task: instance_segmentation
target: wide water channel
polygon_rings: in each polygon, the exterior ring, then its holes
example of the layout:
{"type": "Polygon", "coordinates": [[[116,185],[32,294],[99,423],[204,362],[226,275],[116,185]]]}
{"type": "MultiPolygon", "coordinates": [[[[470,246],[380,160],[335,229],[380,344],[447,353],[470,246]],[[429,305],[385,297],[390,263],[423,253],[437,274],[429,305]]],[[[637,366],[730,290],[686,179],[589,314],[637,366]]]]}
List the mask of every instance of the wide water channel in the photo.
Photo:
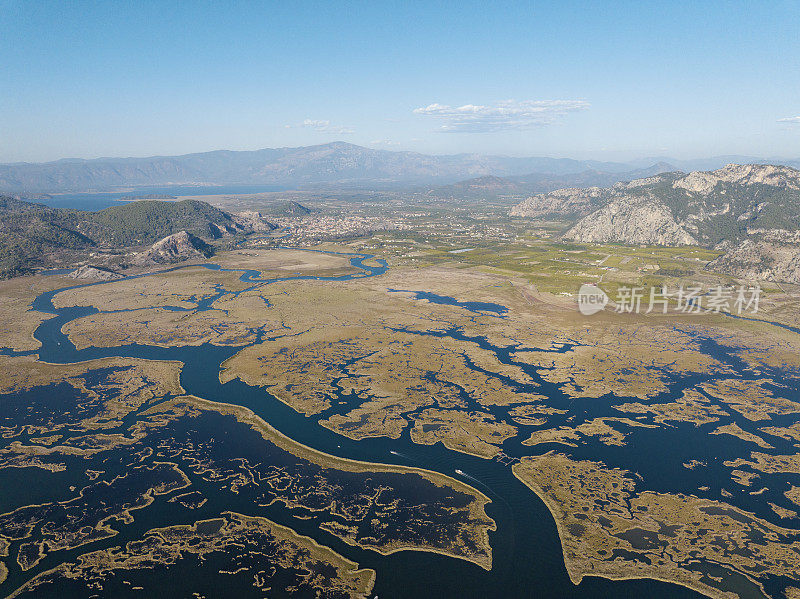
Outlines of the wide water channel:
{"type": "MultiPolygon", "coordinates": [[[[36,329],[35,336],[43,346],[34,352],[45,362],[70,363],[108,357],[126,357],[183,362],[181,384],[188,393],[208,400],[247,407],[283,434],[316,450],[349,459],[420,467],[464,480],[492,498],[486,512],[497,522],[497,531],[490,533],[494,567],[488,572],[471,563],[427,552],[403,551],[387,556],[349,545],[323,530],[312,520],[297,519],[286,509],[278,505],[256,510],[252,506],[231,504],[230,495],[214,499],[212,486],[199,484],[209,503],[183,520],[187,522],[212,517],[227,509],[250,515],[261,515],[311,537],[361,565],[378,571],[374,594],[382,598],[549,598],[578,597],[582,599],[635,598],[665,599],[702,596],[680,586],[649,580],[610,581],[587,576],[577,588],[568,578],[553,517],[538,497],[513,476],[510,466],[448,450],[441,445],[423,446],[412,443],[407,429],[398,440],[381,438],[353,441],[327,429],[285,405],[263,389],[249,386],[237,380],[221,384],[218,377],[221,363],[242,348],[210,345],[162,348],[144,345],[127,345],[109,348],[89,347],[78,351],[61,330],[70,321],[98,311],[92,306],[55,309],[52,298],[66,289],[41,294],[32,304],[32,309],[55,315],[36,329]]],[[[688,472],[669,471],[670,460],[652,459],[664,451],[724,455],[741,451],[737,439],[705,439],[710,445],[687,445],[680,437],[691,432],[689,426],[672,429],[658,441],[632,438],[639,456],[632,465],[644,471],[646,480],[660,477],[662,490],[686,490],[688,472]]],[[[121,545],[142,535],[149,528],[174,524],[173,511],[158,501],[149,508],[135,512],[135,524],[120,527],[120,535],[58,556],[59,561],[99,548],[121,545]]],[[[165,591],[184,597],[199,587],[209,589],[215,588],[213,564],[207,564],[203,571],[138,573],[132,576],[157,578],[165,591]]],[[[358,273],[336,277],[292,276],[263,280],[259,271],[240,269],[242,281],[261,282],[300,280],[349,280],[385,274],[388,263],[367,254],[347,254],[358,273]]],[[[602,460],[607,453],[612,464],[621,449],[592,443],[581,458],[602,460]]],[[[732,579],[727,581],[743,598],[760,596],[749,581],[732,579]]],[[[504,445],[506,453],[519,456],[531,450],[518,444],[522,435],[504,445]]],[[[570,401],[556,386],[542,382],[542,392],[564,402],[570,401]]],[[[227,587],[222,595],[213,593],[208,596],[245,596],[253,590],[227,587]]],[[[29,577],[12,572],[7,587],[12,589],[29,577]]],[[[599,413],[608,408],[607,400],[598,400],[585,409],[599,413]]],[[[682,388],[698,381],[675,381],[670,395],[678,396],[682,388]]],[[[211,297],[192,309],[209,309],[214,301],[211,297]]],[[[712,353],[725,353],[713,344],[707,350],[712,353]]],[[[46,560],[38,570],[59,563],[46,560]]],[[[493,348],[502,357],[503,348],[493,348]]],[[[204,265],[217,270],[218,265],[204,265]]]]}

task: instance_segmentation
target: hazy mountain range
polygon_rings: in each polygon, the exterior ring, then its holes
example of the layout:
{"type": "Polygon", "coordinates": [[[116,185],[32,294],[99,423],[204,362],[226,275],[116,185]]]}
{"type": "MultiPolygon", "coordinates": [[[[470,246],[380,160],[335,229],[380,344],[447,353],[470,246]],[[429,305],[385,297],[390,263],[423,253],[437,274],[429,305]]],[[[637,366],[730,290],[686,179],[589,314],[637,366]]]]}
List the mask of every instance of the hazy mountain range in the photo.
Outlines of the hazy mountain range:
{"type": "MultiPolygon", "coordinates": [[[[333,184],[359,186],[448,184],[467,179],[486,176],[509,177],[536,174],[559,176],[590,172],[618,174],[649,167],[657,163],[668,163],[675,169],[688,169],[688,162],[661,158],[627,163],[540,157],[525,158],[471,154],[436,156],[410,152],[398,152],[365,148],[341,141],[317,146],[239,151],[224,150],[175,156],[135,158],[66,159],[44,163],[0,164],[0,191],[8,193],[30,193],[103,190],[134,186],[243,184],[276,185],[294,188],[333,184]]],[[[763,162],[749,157],[722,157],[699,161],[692,168],[715,168],[732,161],[747,162],[763,162]]],[[[800,166],[800,161],[782,161],[787,164],[800,166]]]]}
{"type": "Polygon", "coordinates": [[[453,199],[466,199],[512,197],[521,197],[548,192],[565,188],[588,187],[608,187],[622,181],[629,181],[675,170],[674,165],[660,162],[646,168],[626,171],[609,172],[596,170],[584,170],[579,172],[562,174],[536,173],[507,177],[501,177],[490,175],[457,182],[449,185],[434,187],[427,190],[426,194],[431,197],[453,199]]]}

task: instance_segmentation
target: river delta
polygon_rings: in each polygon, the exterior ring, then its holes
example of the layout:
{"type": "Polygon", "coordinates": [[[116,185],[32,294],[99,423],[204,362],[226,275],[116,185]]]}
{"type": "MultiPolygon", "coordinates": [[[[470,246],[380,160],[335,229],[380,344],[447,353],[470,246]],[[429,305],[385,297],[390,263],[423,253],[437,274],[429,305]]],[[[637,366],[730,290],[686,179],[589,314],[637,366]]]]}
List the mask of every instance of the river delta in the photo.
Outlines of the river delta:
{"type": "Polygon", "coordinates": [[[0,594],[4,596],[132,596],[169,589],[182,596],[212,596],[220,584],[236,589],[237,596],[412,597],[514,597],[535,596],[791,597],[800,595],[800,391],[800,336],[790,328],[718,315],[652,316],[606,313],[584,318],[569,298],[543,291],[518,275],[454,261],[421,266],[342,245],[318,250],[242,247],[205,262],[97,284],[79,284],[54,274],[5,281],[0,366],[0,594]]]}

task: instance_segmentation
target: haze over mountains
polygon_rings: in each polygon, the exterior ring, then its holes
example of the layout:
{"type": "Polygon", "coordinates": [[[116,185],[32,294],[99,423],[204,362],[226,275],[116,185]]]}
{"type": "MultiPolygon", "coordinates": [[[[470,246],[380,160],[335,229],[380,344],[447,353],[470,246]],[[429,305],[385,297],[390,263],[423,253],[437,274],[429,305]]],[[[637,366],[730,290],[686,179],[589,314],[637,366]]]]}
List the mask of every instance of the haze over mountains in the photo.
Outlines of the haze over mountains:
{"type": "MultiPolygon", "coordinates": [[[[650,167],[659,162],[686,169],[690,162],[661,159],[625,163],[540,157],[525,158],[468,154],[439,156],[372,149],[341,142],[314,146],[240,151],[223,150],[177,156],[160,156],[141,158],[66,159],[45,163],[0,164],[0,191],[8,193],[36,193],[114,189],[128,186],[246,184],[297,187],[335,184],[365,187],[387,185],[444,185],[468,179],[487,176],[514,177],[536,173],[558,176],[597,172],[610,176],[650,167]]],[[[716,168],[736,158],[739,162],[762,162],[752,157],[723,157],[702,160],[691,168],[716,168]]],[[[602,184],[602,180],[587,180],[576,184],[602,184]]],[[[800,166],[800,160],[789,160],[782,163],[800,166]]],[[[511,183],[525,186],[527,182],[523,179],[511,183]]]]}
{"type": "Polygon", "coordinates": [[[609,187],[621,181],[629,181],[674,170],[673,165],[661,162],[642,169],[614,172],[599,171],[594,169],[565,174],[533,173],[518,176],[502,177],[491,175],[461,181],[448,185],[431,188],[426,194],[431,197],[454,199],[490,199],[505,196],[524,196],[548,192],[565,188],[580,187],[609,187]]]}

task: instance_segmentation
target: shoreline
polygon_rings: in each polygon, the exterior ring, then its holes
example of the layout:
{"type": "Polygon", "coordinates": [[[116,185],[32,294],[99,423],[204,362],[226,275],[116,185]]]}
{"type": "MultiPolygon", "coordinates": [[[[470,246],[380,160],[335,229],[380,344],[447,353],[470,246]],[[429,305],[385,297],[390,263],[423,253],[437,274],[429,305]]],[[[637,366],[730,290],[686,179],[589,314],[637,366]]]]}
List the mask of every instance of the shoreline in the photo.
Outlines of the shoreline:
{"type": "MultiPolygon", "coordinates": [[[[537,495],[540,500],[544,503],[555,523],[562,549],[562,557],[570,580],[577,588],[585,577],[601,578],[613,581],[636,580],[654,580],[684,587],[702,594],[713,599],[730,599],[734,596],[732,591],[725,591],[688,580],[681,580],[662,576],[646,575],[634,575],[621,573],[617,575],[610,573],[594,573],[590,571],[580,571],[574,561],[568,558],[564,542],[567,537],[562,520],[558,515],[561,509],[544,491],[541,487],[532,481],[526,480],[517,474],[516,467],[512,467],[512,472],[517,479],[537,495]]],[[[760,588],[765,599],[768,597],[761,584],[746,577],[760,588]]]]}
{"type": "MultiPolygon", "coordinates": [[[[321,544],[311,537],[300,534],[290,527],[283,525],[261,516],[251,516],[232,511],[225,511],[220,514],[220,518],[237,518],[249,521],[259,521],[267,526],[271,532],[277,532],[283,539],[295,544],[301,550],[307,550],[310,554],[335,566],[341,566],[346,574],[355,577],[366,576],[361,586],[357,590],[359,598],[366,599],[374,588],[377,575],[376,571],[370,568],[360,568],[358,563],[342,555],[330,547],[321,544]]],[[[171,527],[159,527],[147,530],[144,536],[158,535],[176,528],[185,528],[197,530],[197,525],[209,522],[217,519],[196,520],[193,524],[182,524],[171,527]]],[[[25,592],[26,587],[37,579],[53,573],[62,568],[64,563],[53,568],[41,572],[8,595],[8,599],[12,599],[25,592]]],[[[78,562],[83,562],[86,556],[111,551],[118,548],[110,547],[78,556],[78,562]]],[[[115,569],[111,568],[109,572],[122,571],[137,571],[135,567],[121,566],[115,569]]],[[[0,561],[0,583],[4,581],[3,574],[4,564],[0,561]]],[[[137,541],[133,540],[117,547],[127,549],[128,545],[137,541]]],[[[166,568],[174,564],[167,564],[166,568]]]]}
{"type": "Polygon", "coordinates": [[[386,556],[401,551],[421,551],[439,554],[473,563],[488,571],[492,570],[492,549],[489,539],[488,532],[497,530],[497,522],[485,513],[485,506],[493,501],[488,496],[474,487],[447,475],[433,471],[407,466],[367,462],[334,456],[310,447],[292,439],[276,429],[250,409],[240,405],[217,402],[188,394],[180,398],[176,398],[170,402],[175,404],[182,399],[220,414],[234,416],[238,421],[248,425],[261,434],[265,440],[296,456],[319,464],[324,467],[334,468],[356,473],[383,472],[416,474],[438,487],[448,487],[471,496],[475,499],[470,506],[470,517],[480,519],[487,523],[476,529],[488,557],[484,559],[478,559],[434,548],[406,546],[384,548],[363,545],[351,542],[346,537],[341,537],[345,543],[366,550],[371,550],[386,556]]]}

